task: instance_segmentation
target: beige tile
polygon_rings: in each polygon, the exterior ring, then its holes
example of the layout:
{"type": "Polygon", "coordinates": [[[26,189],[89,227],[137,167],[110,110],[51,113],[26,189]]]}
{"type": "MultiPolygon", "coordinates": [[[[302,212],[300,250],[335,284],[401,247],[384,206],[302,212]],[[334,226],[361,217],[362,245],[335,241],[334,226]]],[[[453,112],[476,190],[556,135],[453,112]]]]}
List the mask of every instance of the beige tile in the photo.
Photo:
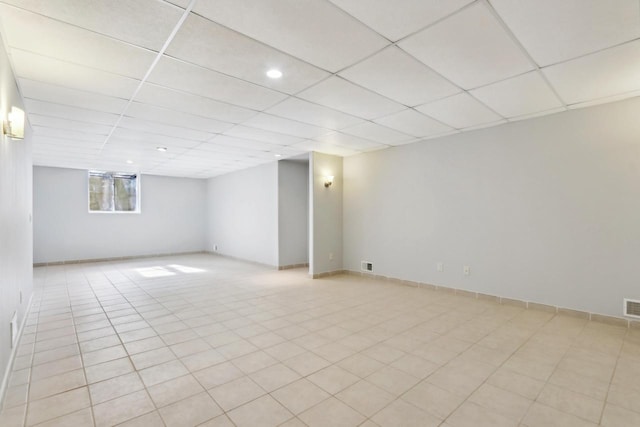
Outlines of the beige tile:
{"type": "Polygon", "coordinates": [[[332,365],[306,377],[312,382],[320,387],[332,395],[337,393],[351,385],[359,381],[360,378],[346,370],[335,365],[332,365]]]}
{"type": "Polygon", "coordinates": [[[534,404],[530,407],[522,422],[522,424],[528,427],[585,427],[596,426],[598,425],[585,420],[534,401],[534,404]]]}
{"type": "Polygon", "coordinates": [[[305,352],[306,350],[302,347],[294,343],[290,342],[284,342],[271,347],[270,347],[265,350],[268,354],[280,361],[284,361],[288,359],[292,358],[305,352]]]}
{"type": "Polygon", "coordinates": [[[384,364],[389,364],[405,355],[405,352],[385,344],[378,344],[363,351],[363,354],[376,360],[384,364]]]}
{"type": "Polygon", "coordinates": [[[226,362],[192,373],[204,388],[208,390],[210,389],[229,382],[245,375],[230,362],[226,362]]]}
{"type": "Polygon", "coordinates": [[[204,389],[192,375],[186,375],[174,379],[151,386],[146,389],[155,404],[158,408],[171,404],[204,391],[204,389]]]}
{"type": "Polygon", "coordinates": [[[159,337],[155,336],[153,337],[131,342],[123,343],[128,353],[131,355],[148,351],[167,346],[159,337]]]}
{"type": "Polygon", "coordinates": [[[325,344],[313,349],[313,352],[317,354],[330,362],[335,363],[348,357],[354,354],[356,350],[353,350],[341,344],[333,342],[334,343],[325,344]]]}
{"type": "Polygon", "coordinates": [[[545,383],[541,381],[505,368],[501,368],[494,373],[487,381],[488,383],[515,393],[532,400],[536,398],[544,386],[545,383]]]}
{"type": "Polygon", "coordinates": [[[235,427],[235,426],[225,414],[223,414],[208,421],[202,424],[200,424],[200,427],[235,427]]]}
{"type": "Polygon", "coordinates": [[[419,379],[423,379],[430,375],[438,369],[439,365],[435,363],[411,354],[408,354],[403,356],[391,363],[391,366],[411,375],[419,379]]]}
{"type": "Polygon", "coordinates": [[[82,387],[46,398],[30,402],[27,414],[27,425],[32,425],[36,424],[89,407],[91,405],[87,387],[82,387]]]}
{"type": "Polygon", "coordinates": [[[111,426],[121,423],[149,412],[153,411],[155,408],[146,391],[142,390],[126,395],[95,405],[93,409],[96,427],[111,426]]]}
{"type": "Polygon", "coordinates": [[[221,355],[228,359],[232,359],[260,350],[248,341],[243,339],[226,345],[215,348],[221,355]]]}
{"type": "Polygon", "coordinates": [[[134,371],[134,368],[129,359],[130,358],[122,358],[92,366],[85,369],[87,380],[89,384],[102,381],[134,371]]]}
{"type": "Polygon", "coordinates": [[[609,384],[587,376],[582,375],[573,371],[562,369],[556,369],[549,379],[549,383],[556,385],[560,387],[584,394],[595,399],[603,400],[606,398],[609,387],[609,384]]]}
{"type": "Polygon", "coordinates": [[[442,420],[402,400],[396,400],[376,414],[372,419],[376,424],[382,427],[394,427],[398,426],[415,427],[432,427],[439,426],[442,420]]]}
{"type": "Polygon", "coordinates": [[[447,422],[453,426],[458,427],[474,426],[475,427],[517,427],[519,423],[515,420],[507,418],[496,412],[481,406],[473,402],[468,401],[463,404],[447,418],[447,422]]]}
{"type": "Polygon", "coordinates": [[[364,380],[361,380],[336,394],[335,397],[367,417],[370,417],[396,399],[396,396],[364,380]]]}
{"type": "Polygon", "coordinates": [[[90,394],[94,405],[119,397],[144,389],[144,386],[136,371],[125,375],[115,377],[110,379],[92,384],[89,387],[90,394]]]}
{"type": "Polygon", "coordinates": [[[484,384],[470,396],[469,401],[473,402],[485,408],[502,415],[515,421],[519,421],[523,418],[533,401],[525,398],[515,393],[509,392],[489,384],[484,384]]]}
{"type": "Polygon", "coordinates": [[[244,376],[235,380],[211,389],[210,388],[209,393],[223,410],[229,411],[246,403],[266,394],[266,391],[263,389],[248,377],[244,376]]]}
{"type": "Polygon", "coordinates": [[[136,370],[140,370],[168,362],[177,358],[172,351],[167,347],[161,347],[156,349],[136,354],[129,356],[136,370]]]}
{"type": "Polygon", "coordinates": [[[8,427],[24,427],[25,423],[26,409],[28,405],[16,406],[18,407],[8,408],[0,411],[0,425],[8,427]]]}
{"type": "Polygon", "coordinates": [[[332,364],[309,350],[305,352],[284,361],[283,364],[289,367],[302,376],[306,376],[318,371],[332,364]]]}
{"type": "Polygon", "coordinates": [[[26,405],[27,401],[29,387],[27,383],[22,385],[8,387],[5,392],[3,406],[5,408],[9,408],[17,406],[26,405]]]}
{"type": "Polygon", "coordinates": [[[57,375],[38,381],[33,381],[29,388],[29,400],[36,400],[80,387],[81,387],[87,384],[84,371],[83,369],[78,369],[76,370],[67,372],[63,374],[57,375]]]}
{"type": "Polygon", "coordinates": [[[461,396],[436,386],[427,382],[423,381],[402,395],[402,399],[427,412],[438,418],[443,419],[447,418],[460,404],[466,400],[467,396],[461,396]]]}
{"type": "Polygon", "coordinates": [[[128,356],[128,355],[123,346],[119,345],[118,346],[110,347],[103,349],[91,352],[83,353],[82,357],[85,367],[87,367],[95,365],[109,361],[122,358],[128,356]]]}
{"type": "Polygon", "coordinates": [[[537,400],[541,403],[567,413],[572,414],[588,421],[595,423],[599,422],[602,412],[604,404],[603,400],[598,400],[579,393],[550,384],[547,384],[539,395],[537,400]]]}
{"type": "Polygon", "coordinates": [[[359,426],[366,418],[334,397],[330,397],[317,405],[300,414],[299,418],[310,427],[324,427],[328,426],[337,427],[351,427],[359,426]]]}
{"type": "Polygon", "coordinates": [[[294,414],[298,414],[317,404],[330,396],[329,394],[305,378],[294,382],[271,393],[271,395],[290,411],[294,414]]]}
{"type": "Polygon", "coordinates": [[[398,396],[410,389],[420,381],[412,376],[400,370],[390,366],[386,366],[366,378],[366,380],[391,393],[398,396]]]}
{"type": "Polygon", "coordinates": [[[117,335],[111,335],[83,342],[80,343],[80,348],[82,353],[95,351],[114,346],[121,344],[121,342],[117,335]]]}
{"type": "Polygon", "coordinates": [[[80,356],[76,355],[53,361],[41,364],[32,368],[31,373],[31,381],[37,381],[49,377],[65,373],[70,371],[79,369],[83,367],[82,361],[80,356]]]}
{"type": "Polygon", "coordinates": [[[360,353],[358,353],[343,360],[337,363],[337,365],[350,372],[362,378],[364,378],[370,375],[384,367],[384,364],[360,353]]]}
{"type": "Polygon", "coordinates": [[[80,350],[77,344],[73,344],[64,346],[36,353],[33,356],[33,360],[32,362],[34,366],[53,361],[70,357],[76,355],[80,355],[80,350]]]}
{"type": "Polygon", "coordinates": [[[125,423],[118,424],[118,427],[164,427],[165,425],[158,411],[154,411],[129,420],[124,422],[125,423]]]}
{"type": "Polygon", "coordinates": [[[290,383],[300,378],[298,374],[283,364],[279,363],[263,369],[254,373],[250,374],[250,377],[264,389],[269,392],[273,391],[290,383]]]}
{"type": "Polygon", "coordinates": [[[148,368],[139,371],[139,374],[146,387],[149,387],[177,377],[187,375],[189,372],[180,361],[175,360],[148,368]]]}
{"type": "Polygon", "coordinates": [[[38,424],[38,427],[58,427],[81,426],[94,426],[94,423],[92,411],[90,408],[86,408],[79,411],[48,421],[44,423],[38,424]]]}
{"type": "Polygon", "coordinates": [[[226,413],[237,427],[253,427],[257,426],[266,427],[278,426],[294,416],[279,403],[269,395],[266,395],[226,413]]]}
{"type": "Polygon", "coordinates": [[[185,366],[192,372],[196,371],[224,362],[226,359],[219,353],[215,349],[211,349],[203,352],[198,353],[187,356],[180,359],[185,366]]]}
{"type": "Polygon", "coordinates": [[[234,365],[246,374],[252,373],[273,365],[279,362],[277,360],[268,354],[263,351],[258,351],[253,353],[252,353],[233,359],[232,362],[234,365]]]}
{"type": "Polygon", "coordinates": [[[160,414],[168,427],[186,427],[195,426],[218,416],[224,413],[208,394],[204,392],[159,409],[160,414]]]}
{"type": "Polygon", "coordinates": [[[624,427],[640,425],[640,412],[636,412],[620,407],[608,403],[605,407],[601,424],[604,427],[624,427]]]}
{"type": "Polygon", "coordinates": [[[211,349],[211,347],[202,339],[196,339],[173,345],[169,348],[174,352],[176,356],[180,358],[211,349]]]}

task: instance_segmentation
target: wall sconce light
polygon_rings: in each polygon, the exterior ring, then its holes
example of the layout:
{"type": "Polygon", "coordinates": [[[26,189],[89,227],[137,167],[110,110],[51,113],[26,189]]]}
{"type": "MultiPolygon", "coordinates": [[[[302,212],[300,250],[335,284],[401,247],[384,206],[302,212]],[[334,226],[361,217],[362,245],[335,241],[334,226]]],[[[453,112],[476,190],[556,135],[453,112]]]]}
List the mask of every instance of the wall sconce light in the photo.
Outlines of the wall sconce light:
{"type": "Polygon", "coordinates": [[[24,139],[24,135],[25,115],[24,111],[16,107],[12,107],[8,115],[8,120],[3,122],[2,129],[3,127],[3,133],[13,139],[24,139]]]}
{"type": "Polygon", "coordinates": [[[333,182],[334,178],[334,176],[325,176],[324,179],[324,184],[325,188],[327,188],[331,186],[333,182]]]}

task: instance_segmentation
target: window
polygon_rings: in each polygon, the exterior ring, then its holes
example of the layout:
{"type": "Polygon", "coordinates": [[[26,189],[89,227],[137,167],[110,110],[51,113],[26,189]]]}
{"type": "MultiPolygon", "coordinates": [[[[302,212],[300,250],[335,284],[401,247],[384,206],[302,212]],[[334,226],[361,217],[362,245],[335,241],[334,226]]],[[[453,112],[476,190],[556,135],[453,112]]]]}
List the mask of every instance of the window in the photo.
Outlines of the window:
{"type": "Polygon", "coordinates": [[[139,192],[139,178],[137,174],[94,171],[89,171],[89,212],[123,212],[140,213],[139,192]]]}

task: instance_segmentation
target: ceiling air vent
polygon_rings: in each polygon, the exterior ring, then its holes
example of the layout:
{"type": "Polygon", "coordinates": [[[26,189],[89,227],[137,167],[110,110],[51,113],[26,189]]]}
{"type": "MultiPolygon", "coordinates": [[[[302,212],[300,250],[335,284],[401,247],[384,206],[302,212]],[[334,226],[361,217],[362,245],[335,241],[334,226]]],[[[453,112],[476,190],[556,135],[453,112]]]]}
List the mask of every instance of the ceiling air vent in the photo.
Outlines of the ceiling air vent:
{"type": "Polygon", "coordinates": [[[624,315],[627,316],[636,318],[640,318],[640,300],[638,300],[624,299],[624,315]]]}

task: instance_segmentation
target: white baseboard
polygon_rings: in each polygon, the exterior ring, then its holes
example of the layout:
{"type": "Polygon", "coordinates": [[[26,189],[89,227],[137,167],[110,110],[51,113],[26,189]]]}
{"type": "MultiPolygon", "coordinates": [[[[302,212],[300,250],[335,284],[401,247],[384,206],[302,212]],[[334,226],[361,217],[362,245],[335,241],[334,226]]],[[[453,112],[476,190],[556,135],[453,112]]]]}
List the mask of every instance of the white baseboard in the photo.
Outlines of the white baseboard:
{"type": "Polygon", "coordinates": [[[16,340],[16,345],[12,349],[2,380],[0,384],[0,410],[2,409],[4,402],[5,395],[8,387],[9,381],[11,374],[14,361],[16,356],[17,350],[20,346],[22,336],[26,323],[26,321],[29,316],[33,300],[34,292],[32,291],[30,298],[28,303],[18,332],[18,336],[16,340]]]}

